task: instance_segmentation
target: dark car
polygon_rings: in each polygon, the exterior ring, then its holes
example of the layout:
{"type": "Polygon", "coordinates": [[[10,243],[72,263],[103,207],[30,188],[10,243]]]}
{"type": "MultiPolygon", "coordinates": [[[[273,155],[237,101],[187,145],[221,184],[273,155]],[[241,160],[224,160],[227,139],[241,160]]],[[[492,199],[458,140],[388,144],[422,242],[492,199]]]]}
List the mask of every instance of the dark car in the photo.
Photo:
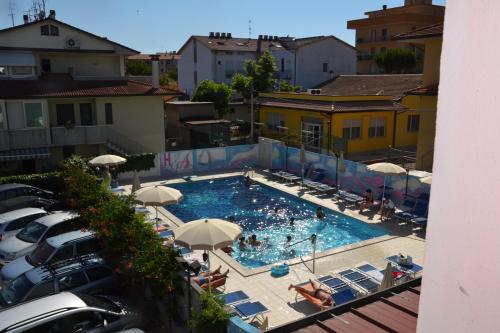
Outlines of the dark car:
{"type": "Polygon", "coordinates": [[[51,199],[54,197],[54,193],[52,192],[28,185],[15,183],[5,184],[0,185],[0,202],[10,199],[22,196],[34,196],[43,198],[47,199],[51,199]]]}
{"type": "Polygon", "coordinates": [[[54,199],[49,199],[31,195],[26,195],[24,196],[20,196],[0,201],[0,213],[3,213],[15,210],[29,207],[34,208],[41,208],[45,210],[51,210],[60,209],[61,205],[59,201],[54,199]]]}

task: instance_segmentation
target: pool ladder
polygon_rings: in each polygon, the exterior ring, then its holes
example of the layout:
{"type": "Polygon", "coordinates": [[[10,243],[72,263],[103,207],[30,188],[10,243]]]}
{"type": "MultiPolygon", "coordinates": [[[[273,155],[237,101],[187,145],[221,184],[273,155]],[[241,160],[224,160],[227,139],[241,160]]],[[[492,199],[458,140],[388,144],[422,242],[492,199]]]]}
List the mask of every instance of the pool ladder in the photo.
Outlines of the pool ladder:
{"type": "Polygon", "coordinates": [[[247,176],[254,177],[254,169],[252,167],[248,166],[244,166],[242,170],[242,174],[243,176],[247,176]]]}

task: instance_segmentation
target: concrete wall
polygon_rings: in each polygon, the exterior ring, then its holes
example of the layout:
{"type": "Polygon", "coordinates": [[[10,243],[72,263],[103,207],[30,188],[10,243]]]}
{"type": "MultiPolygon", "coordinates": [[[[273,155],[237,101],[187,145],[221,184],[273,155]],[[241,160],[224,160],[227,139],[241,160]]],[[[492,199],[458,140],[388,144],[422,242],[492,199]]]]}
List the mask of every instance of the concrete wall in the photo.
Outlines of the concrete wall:
{"type": "Polygon", "coordinates": [[[197,58],[197,62],[194,64],[194,45],[195,41],[192,39],[186,46],[178,63],[178,78],[179,90],[188,93],[190,96],[196,87],[194,80],[194,71],[196,71],[198,84],[204,80],[215,80],[215,64],[214,55],[212,51],[200,43],[196,42],[197,58]]]}
{"type": "Polygon", "coordinates": [[[492,42],[498,37],[498,14],[500,10],[500,2],[496,0],[484,0],[479,3],[474,1],[451,1],[447,2],[441,68],[433,178],[427,234],[425,246],[425,269],[421,296],[417,331],[421,333],[434,332],[499,332],[500,265],[498,243],[500,232],[498,194],[500,176],[498,169],[500,133],[498,126],[500,115],[498,111],[498,87],[500,83],[500,68],[492,65],[496,63],[500,49],[500,44],[492,42]]]}
{"type": "Polygon", "coordinates": [[[336,75],[347,74],[356,74],[356,50],[333,38],[329,38],[324,40],[299,48],[297,52],[296,77],[296,84],[305,89],[310,88],[331,78],[336,75]],[[323,73],[323,63],[328,63],[328,71],[323,73]],[[329,73],[331,69],[334,73],[329,73]]]}

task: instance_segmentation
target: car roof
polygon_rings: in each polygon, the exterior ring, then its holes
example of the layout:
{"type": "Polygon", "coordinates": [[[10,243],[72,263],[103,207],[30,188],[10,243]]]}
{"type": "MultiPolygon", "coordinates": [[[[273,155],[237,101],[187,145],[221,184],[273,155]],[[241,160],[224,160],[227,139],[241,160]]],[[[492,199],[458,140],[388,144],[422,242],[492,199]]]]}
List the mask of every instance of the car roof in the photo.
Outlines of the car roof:
{"type": "Polygon", "coordinates": [[[31,187],[31,186],[23,184],[15,183],[12,183],[8,184],[4,184],[0,185],[0,191],[12,189],[26,187],[31,187]]]}
{"type": "Polygon", "coordinates": [[[55,236],[47,239],[47,243],[53,247],[57,248],[68,242],[73,241],[75,241],[79,239],[93,237],[94,233],[90,231],[86,230],[75,230],[77,231],[73,231],[55,236]]]}
{"type": "Polygon", "coordinates": [[[73,212],[54,212],[54,213],[41,217],[35,221],[48,227],[49,227],[67,220],[73,219],[79,216],[77,213],[73,212]]]}
{"type": "Polygon", "coordinates": [[[0,214],[0,223],[1,223],[14,220],[20,218],[31,215],[43,213],[46,213],[46,211],[42,209],[38,208],[21,208],[23,209],[19,209],[0,214]]]}
{"type": "Polygon", "coordinates": [[[66,260],[50,265],[45,265],[34,268],[24,273],[28,280],[35,284],[36,284],[53,276],[57,277],[58,276],[64,275],[80,270],[94,266],[101,266],[105,265],[104,260],[100,257],[93,254],[79,258],[77,257],[66,260]]]}
{"type": "Polygon", "coordinates": [[[21,327],[24,325],[16,325],[24,322],[28,323],[30,319],[35,319],[38,317],[44,317],[49,314],[52,313],[62,312],[69,309],[82,308],[87,307],[83,300],[74,294],[69,292],[63,292],[57,294],[37,299],[10,307],[0,312],[0,330],[4,331],[7,327],[13,329],[17,327],[21,327]]]}

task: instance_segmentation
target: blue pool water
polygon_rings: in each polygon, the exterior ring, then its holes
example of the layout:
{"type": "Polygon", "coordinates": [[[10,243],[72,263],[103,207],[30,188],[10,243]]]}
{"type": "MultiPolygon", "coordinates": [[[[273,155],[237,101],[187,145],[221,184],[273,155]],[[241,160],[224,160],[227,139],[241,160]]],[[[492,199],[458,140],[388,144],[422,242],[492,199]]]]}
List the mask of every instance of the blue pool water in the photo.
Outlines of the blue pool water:
{"type": "Polygon", "coordinates": [[[292,243],[308,238],[313,234],[317,234],[317,253],[322,251],[384,235],[386,231],[379,227],[364,223],[356,219],[335,211],[325,209],[326,217],[321,223],[317,218],[315,213],[317,206],[309,202],[267,186],[259,184],[252,185],[249,189],[244,185],[242,177],[232,177],[205,181],[197,181],[168,185],[179,190],[184,194],[184,199],[178,204],[164,207],[184,222],[205,218],[218,218],[227,219],[231,216],[235,216],[235,222],[241,226],[245,237],[255,234],[262,244],[259,248],[253,248],[248,245],[246,249],[240,250],[236,241],[233,247],[233,258],[247,268],[251,269],[301,256],[310,255],[312,251],[311,241],[305,241],[292,247],[293,250],[285,249],[286,235],[292,235],[292,243]],[[295,226],[289,226],[289,220],[292,215],[295,219],[295,226]],[[278,207],[278,213],[273,212],[278,207]]]}

